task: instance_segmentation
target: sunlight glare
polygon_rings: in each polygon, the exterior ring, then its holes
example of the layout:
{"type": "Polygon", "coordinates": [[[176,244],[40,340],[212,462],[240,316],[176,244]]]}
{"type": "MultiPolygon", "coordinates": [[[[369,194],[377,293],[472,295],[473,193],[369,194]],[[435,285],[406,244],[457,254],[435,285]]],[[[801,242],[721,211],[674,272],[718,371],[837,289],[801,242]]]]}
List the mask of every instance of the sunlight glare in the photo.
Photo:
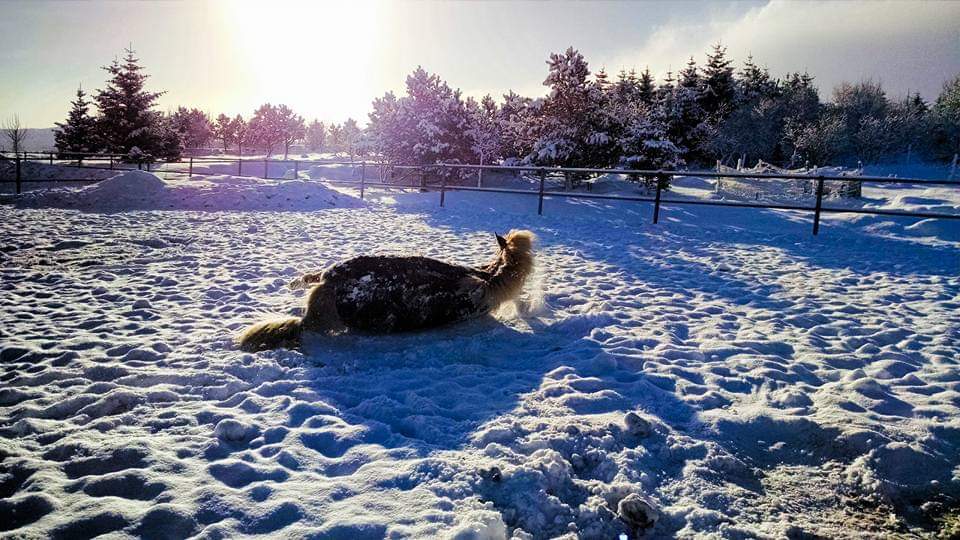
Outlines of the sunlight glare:
{"type": "MultiPolygon", "coordinates": [[[[374,46],[377,35],[375,4],[367,2],[317,2],[291,0],[266,4],[258,2],[225,2],[221,4],[223,31],[229,36],[238,55],[246,60],[237,63],[250,70],[256,91],[265,100],[286,103],[306,116],[341,121],[351,115],[357,117],[356,111],[365,111],[374,95],[374,46]]],[[[356,118],[363,123],[366,117],[356,118]]]]}

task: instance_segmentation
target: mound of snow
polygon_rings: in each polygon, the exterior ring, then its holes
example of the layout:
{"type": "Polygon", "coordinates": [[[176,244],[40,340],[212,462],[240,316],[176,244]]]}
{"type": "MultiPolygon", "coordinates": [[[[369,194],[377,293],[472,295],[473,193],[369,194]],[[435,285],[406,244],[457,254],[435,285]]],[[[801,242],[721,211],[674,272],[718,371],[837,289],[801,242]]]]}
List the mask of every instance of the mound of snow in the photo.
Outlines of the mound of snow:
{"type": "Polygon", "coordinates": [[[336,207],[358,207],[364,205],[359,199],[336,191],[319,183],[300,180],[265,180],[225,175],[174,181],[164,180],[154,174],[139,170],[125,172],[94,185],[79,189],[67,188],[44,190],[25,194],[17,199],[17,206],[29,208],[53,207],[105,212],[133,210],[205,210],[209,211],[248,210],[300,211],[336,207]]]}

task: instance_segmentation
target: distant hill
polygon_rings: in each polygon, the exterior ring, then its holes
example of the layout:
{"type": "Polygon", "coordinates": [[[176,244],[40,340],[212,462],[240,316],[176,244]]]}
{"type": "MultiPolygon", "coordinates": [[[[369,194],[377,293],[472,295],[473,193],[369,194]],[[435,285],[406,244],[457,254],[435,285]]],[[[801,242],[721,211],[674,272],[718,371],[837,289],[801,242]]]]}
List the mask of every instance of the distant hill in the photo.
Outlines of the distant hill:
{"type": "Polygon", "coordinates": [[[34,128],[28,129],[27,139],[25,143],[25,150],[30,151],[45,151],[55,149],[54,128],[34,128]]]}
{"type": "MultiPolygon", "coordinates": [[[[24,151],[47,151],[55,149],[54,128],[27,128],[27,135],[24,145],[24,151]]],[[[5,136],[0,136],[0,149],[5,150],[10,150],[8,141],[5,136]]]]}

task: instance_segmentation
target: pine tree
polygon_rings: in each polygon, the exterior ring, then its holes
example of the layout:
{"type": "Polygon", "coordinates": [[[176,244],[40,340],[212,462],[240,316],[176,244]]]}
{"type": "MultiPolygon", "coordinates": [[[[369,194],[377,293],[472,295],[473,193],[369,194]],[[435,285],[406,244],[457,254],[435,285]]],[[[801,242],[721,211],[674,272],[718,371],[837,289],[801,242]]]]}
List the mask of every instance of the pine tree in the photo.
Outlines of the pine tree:
{"type": "MultiPolygon", "coordinates": [[[[564,53],[552,54],[548,61],[549,73],[543,84],[552,88],[544,103],[537,122],[537,139],[529,160],[539,164],[571,167],[604,167],[616,163],[616,138],[605,101],[607,96],[599,83],[587,81],[590,73],[587,63],[579,52],[570,47],[564,53]]],[[[572,182],[576,178],[568,178],[568,187],[572,182]]]]}
{"type": "Polygon", "coordinates": [[[699,70],[693,57],[691,56],[687,63],[686,67],[680,71],[677,83],[678,88],[679,87],[691,89],[699,93],[702,91],[703,82],[699,70]]]}
{"type": "Polygon", "coordinates": [[[650,107],[655,103],[656,95],[656,88],[654,79],[648,67],[646,67],[639,78],[638,87],[638,96],[641,101],[650,107]]]}
{"type": "Polygon", "coordinates": [[[322,152],[326,143],[326,127],[323,122],[314,119],[307,127],[305,136],[307,149],[311,152],[322,152]]]}
{"type": "Polygon", "coordinates": [[[214,127],[207,114],[201,110],[194,108],[190,109],[180,106],[172,116],[175,127],[181,138],[185,148],[199,149],[205,147],[214,136],[214,127]]]}
{"type": "Polygon", "coordinates": [[[76,100],[71,102],[72,106],[65,123],[56,123],[57,128],[54,132],[55,145],[59,153],[76,153],[97,152],[101,150],[101,146],[96,135],[96,120],[88,113],[91,103],[85,99],[86,95],[81,87],[77,89],[76,100]]]}
{"type": "Polygon", "coordinates": [[[242,157],[242,151],[245,146],[255,144],[252,138],[252,132],[250,129],[250,123],[243,118],[239,113],[231,121],[232,125],[231,127],[234,137],[234,141],[237,145],[238,155],[242,157]]]}
{"type": "Polygon", "coordinates": [[[213,125],[213,136],[223,144],[224,154],[228,153],[229,145],[235,141],[236,135],[235,125],[232,119],[225,114],[221,113],[216,119],[213,125]]]}
{"type": "Polygon", "coordinates": [[[762,69],[754,63],[752,55],[749,55],[736,81],[738,93],[737,101],[739,106],[754,104],[763,99],[775,98],[778,94],[778,85],[777,81],[771,79],[769,72],[766,68],[762,69]]]}
{"type": "Polygon", "coordinates": [[[341,134],[341,139],[344,151],[348,154],[349,159],[352,161],[359,153],[362,136],[362,132],[357,123],[353,118],[349,118],[343,123],[341,134]]]}
{"type": "Polygon", "coordinates": [[[158,97],[164,92],[148,92],[144,88],[148,75],[144,74],[134,51],[128,48],[123,62],[116,60],[104,69],[111,75],[105,88],[98,91],[94,99],[100,112],[97,124],[97,130],[107,150],[114,152],[127,153],[135,147],[147,155],[162,155],[164,148],[169,149],[172,145],[163,143],[163,136],[159,131],[165,127],[160,125],[160,114],[152,110],[158,97]]]}
{"type": "Polygon", "coordinates": [[[703,70],[701,104],[706,115],[719,120],[729,114],[734,108],[734,102],[736,95],[736,88],[731,61],[726,58],[726,49],[717,43],[713,48],[713,53],[707,55],[707,63],[703,70]]]}

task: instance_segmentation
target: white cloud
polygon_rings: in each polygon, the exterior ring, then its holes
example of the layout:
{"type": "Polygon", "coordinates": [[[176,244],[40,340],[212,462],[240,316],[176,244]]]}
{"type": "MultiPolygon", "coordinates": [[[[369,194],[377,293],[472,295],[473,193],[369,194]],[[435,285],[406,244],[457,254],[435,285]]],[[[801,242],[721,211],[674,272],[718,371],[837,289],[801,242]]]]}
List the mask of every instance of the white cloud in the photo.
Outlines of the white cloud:
{"type": "Polygon", "coordinates": [[[717,20],[701,24],[668,24],[657,28],[640,49],[616,56],[607,66],[642,68],[647,65],[661,77],[669,68],[675,72],[684,66],[691,53],[701,65],[709,48],[718,41],[726,46],[737,68],[751,52],[756,62],[767,66],[776,75],[806,70],[815,76],[823,97],[827,97],[833,86],[844,80],[855,81],[870,78],[881,80],[891,97],[918,90],[929,99],[935,97],[944,81],[960,73],[960,2],[797,2],[773,1],[731,20],[717,20]]]}

